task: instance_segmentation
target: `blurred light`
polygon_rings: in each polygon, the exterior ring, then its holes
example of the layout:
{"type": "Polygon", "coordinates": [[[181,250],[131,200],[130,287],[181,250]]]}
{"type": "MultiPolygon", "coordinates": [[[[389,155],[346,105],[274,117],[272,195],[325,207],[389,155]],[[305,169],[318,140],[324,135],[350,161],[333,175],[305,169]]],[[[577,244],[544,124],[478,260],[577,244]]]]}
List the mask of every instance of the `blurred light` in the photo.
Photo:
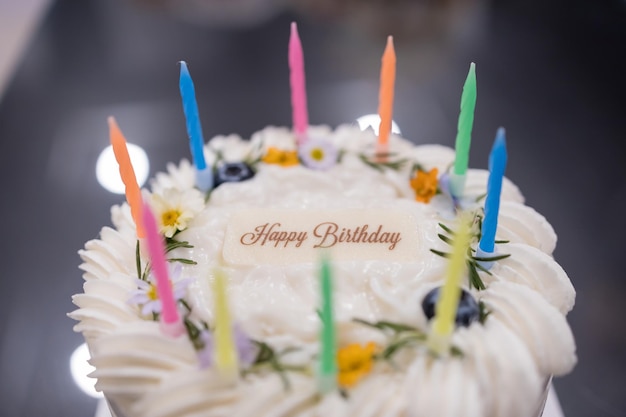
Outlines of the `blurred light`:
{"type": "MultiPolygon", "coordinates": [[[[112,147],[108,145],[100,154],[97,160],[96,167],[96,177],[101,186],[110,192],[117,194],[124,194],[125,188],[119,173],[119,167],[114,155],[112,147]]],[[[149,161],[146,153],[141,147],[127,142],[127,147],[139,187],[142,187],[148,178],[149,170],[149,161]]]]}
{"type": "MultiPolygon", "coordinates": [[[[377,136],[379,132],[380,119],[381,121],[379,114],[371,114],[365,115],[360,117],[356,120],[361,130],[366,130],[369,128],[373,129],[374,132],[377,136]]],[[[401,133],[399,126],[392,119],[392,133],[400,135],[401,133]]]]}
{"type": "Polygon", "coordinates": [[[91,372],[96,369],[91,365],[88,362],[90,355],[87,345],[83,343],[75,349],[70,358],[70,368],[71,374],[75,382],[84,393],[92,397],[97,398],[103,397],[102,393],[95,390],[95,379],[87,376],[91,372]]]}

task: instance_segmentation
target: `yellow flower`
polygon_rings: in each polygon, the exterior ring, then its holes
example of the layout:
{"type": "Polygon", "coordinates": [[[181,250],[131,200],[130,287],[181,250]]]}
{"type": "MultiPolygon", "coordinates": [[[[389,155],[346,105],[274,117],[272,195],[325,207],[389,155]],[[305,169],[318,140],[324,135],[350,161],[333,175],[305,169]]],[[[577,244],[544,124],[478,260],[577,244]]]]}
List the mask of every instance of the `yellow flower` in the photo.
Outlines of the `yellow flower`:
{"type": "Polygon", "coordinates": [[[281,166],[286,167],[297,165],[299,162],[298,158],[298,154],[296,150],[290,151],[284,150],[274,147],[270,147],[265,155],[262,159],[263,163],[273,164],[277,164],[281,166]]]}
{"type": "Polygon", "coordinates": [[[357,343],[346,346],[338,350],[337,354],[338,372],[338,381],[339,385],[345,388],[352,387],[371,371],[373,363],[374,355],[376,348],[376,343],[370,342],[363,346],[357,343]]]}
{"type": "Polygon", "coordinates": [[[429,203],[433,196],[437,193],[438,179],[438,168],[434,168],[428,172],[418,169],[417,175],[410,180],[410,185],[415,191],[415,195],[416,201],[424,203],[429,203]]]}

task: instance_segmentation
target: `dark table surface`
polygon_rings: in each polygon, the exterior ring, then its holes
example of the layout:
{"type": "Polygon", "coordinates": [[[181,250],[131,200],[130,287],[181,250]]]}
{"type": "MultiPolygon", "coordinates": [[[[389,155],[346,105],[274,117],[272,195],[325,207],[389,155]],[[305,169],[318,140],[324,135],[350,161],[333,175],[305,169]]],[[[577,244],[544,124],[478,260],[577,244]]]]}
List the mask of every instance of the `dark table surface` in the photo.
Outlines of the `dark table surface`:
{"type": "Polygon", "coordinates": [[[578,343],[579,364],[572,374],[554,381],[566,416],[626,416],[626,326],[620,314],[626,295],[626,276],[623,272],[626,200],[625,149],[626,4],[622,1],[493,1],[467,7],[453,7],[446,20],[396,12],[402,2],[394,1],[372,21],[347,1],[341,10],[312,10],[303,2],[299,9],[282,10],[253,22],[215,22],[198,16],[193,22],[146,3],[115,0],[59,0],[54,4],[28,50],[0,106],[0,177],[3,193],[1,212],[5,264],[0,281],[0,416],[92,416],[96,401],[79,391],[69,372],[69,356],[83,342],[66,313],[74,309],[69,297],[83,288],[77,251],[109,221],[109,207],[124,200],[99,186],[95,177],[95,159],[108,142],[106,116],[115,114],[128,139],[144,148],[150,159],[150,175],[165,168],[166,162],[189,156],[179,94],[177,60],[186,59],[194,76],[205,136],[235,132],[245,136],[269,124],[291,125],[286,50],[290,22],[297,19],[305,51],[311,123],[335,126],[376,111],[380,60],[387,33],[395,36],[398,64],[394,118],[408,138],[416,142],[453,145],[461,87],[470,61],[477,62],[478,98],[470,164],[483,169],[497,126],[506,126],[509,151],[508,177],[519,185],[530,204],[549,219],[560,237],[555,257],[568,272],[578,292],[576,309],[568,316],[578,343]]]}

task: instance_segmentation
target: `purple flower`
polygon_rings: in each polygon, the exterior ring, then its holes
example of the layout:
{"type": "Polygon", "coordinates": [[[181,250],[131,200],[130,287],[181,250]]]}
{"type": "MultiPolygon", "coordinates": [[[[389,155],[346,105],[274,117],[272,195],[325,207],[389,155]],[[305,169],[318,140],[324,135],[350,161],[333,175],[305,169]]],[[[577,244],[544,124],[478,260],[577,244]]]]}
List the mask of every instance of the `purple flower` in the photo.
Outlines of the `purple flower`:
{"type": "Polygon", "coordinates": [[[258,348],[241,328],[237,323],[233,326],[234,339],[237,350],[240,363],[243,366],[248,366],[252,364],[255,360],[258,354],[258,348]]]}
{"type": "Polygon", "coordinates": [[[309,168],[317,170],[326,170],[333,167],[337,163],[338,155],[338,150],[333,144],[323,139],[310,138],[305,143],[300,146],[298,150],[300,158],[303,164],[309,168]]]}
{"type": "Polygon", "coordinates": [[[203,347],[197,351],[197,354],[201,369],[205,369],[211,366],[213,359],[213,343],[212,334],[207,330],[203,330],[200,332],[199,339],[203,342],[203,347]]]}
{"type": "MultiPolygon", "coordinates": [[[[258,354],[258,348],[241,328],[236,323],[233,327],[233,336],[240,367],[247,367],[253,364],[258,354]]],[[[197,353],[201,369],[209,368],[213,364],[214,342],[214,336],[209,330],[202,330],[199,337],[203,344],[203,346],[197,353]]]]}

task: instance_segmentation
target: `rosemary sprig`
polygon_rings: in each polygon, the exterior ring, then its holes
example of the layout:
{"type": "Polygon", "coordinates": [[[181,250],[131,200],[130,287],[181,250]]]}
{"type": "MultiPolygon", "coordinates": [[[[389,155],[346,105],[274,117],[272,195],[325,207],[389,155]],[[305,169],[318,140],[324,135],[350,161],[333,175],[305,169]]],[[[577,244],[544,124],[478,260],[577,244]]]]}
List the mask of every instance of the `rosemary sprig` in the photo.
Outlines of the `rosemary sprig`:
{"type": "MultiPolygon", "coordinates": [[[[478,271],[491,275],[490,271],[482,266],[480,262],[495,262],[509,257],[511,254],[499,254],[492,256],[485,257],[475,256],[475,250],[469,246],[467,253],[468,281],[470,288],[481,290],[485,289],[486,287],[478,271]]],[[[482,212],[476,212],[473,218],[472,237],[471,241],[474,243],[479,242],[481,237],[482,221],[483,217],[482,212]]],[[[436,236],[445,243],[449,245],[452,244],[455,233],[451,228],[442,223],[438,223],[439,227],[446,233],[444,234],[440,233],[436,236]]],[[[430,248],[430,252],[445,258],[450,258],[450,253],[430,248]]],[[[498,244],[508,243],[508,241],[502,240],[495,242],[498,244]]]]}
{"type": "Polygon", "coordinates": [[[423,344],[426,340],[426,335],[417,328],[405,324],[386,321],[382,321],[372,322],[354,317],[353,321],[360,324],[379,330],[389,337],[389,343],[378,353],[374,355],[374,359],[387,361],[394,367],[393,358],[396,353],[407,347],[423,344]]]}
{"type": "Polygon", "coordinates": [[[286,372],[308,372],[307,368],[303,366],[288,365],[281,362],[281,357],[289,353],[297,350],[297,348],[289,348],[277,353],[271,346],[264,342],[255,340],[251,340],[254,345],[258,348],[257,356],[251,366],[243,370],[242,371],[243,376],[253,373],[260,372],[268,368],[278,374],[284,386],[285,390],[289,391],[291,388],[286,372]]]}
{"type": "Polygon", "coordinates": [[[409,161],[406,159],[400,159],[392,161],[387,161],[386,158],[393,156],[396,154],[388,153],[379,153],[375,155],[375,158],[380,158],[380,160],[373,159],[364,154],[359,154],[358,156],[361,161],[372,168],[380,172],[383,172],[385,168],[395,170],[399,170],[409,161]]]}
{"type": "Polygon", "coordinates": [[[406,331],[412,331],[417,332],[418,330],[414,327],[403,324],[386,321],[371,322],[361,319],[357,318],[353,318],[353,322],[365,325],[382,331],[386,331],[390,330],[395,333],[398,333],[406,331]]]}
{"type": "Polygon", "coordinates": [[[394,355],[403,348],[419,343],[426,342],[426,335],[419,333],[415,333],[403,337],[399,337],[395,340],[394,340],[377,356],[382,359],[387,361],[391,361],[394,355]]]}
{"type": "MultiPolygon", "coordinates": [[[[139,239],[136,245],[136,249],[135,253],[136,257],[136,264],[138,277],[140,280],[147,281],[151,270],[150,262],[147,262],[142,274],[142,266],[140,254],[139,239]]],[[[178,248],[192,248],[195,247],[187,241],[180,241],[173,238],[165,238],[165,252],[166,254],[178,248]]],[[[165,259],[169,262],[177,262],[188,265],[197,265],[196,261],[186,258],[176,257],[165,259]]]]}

